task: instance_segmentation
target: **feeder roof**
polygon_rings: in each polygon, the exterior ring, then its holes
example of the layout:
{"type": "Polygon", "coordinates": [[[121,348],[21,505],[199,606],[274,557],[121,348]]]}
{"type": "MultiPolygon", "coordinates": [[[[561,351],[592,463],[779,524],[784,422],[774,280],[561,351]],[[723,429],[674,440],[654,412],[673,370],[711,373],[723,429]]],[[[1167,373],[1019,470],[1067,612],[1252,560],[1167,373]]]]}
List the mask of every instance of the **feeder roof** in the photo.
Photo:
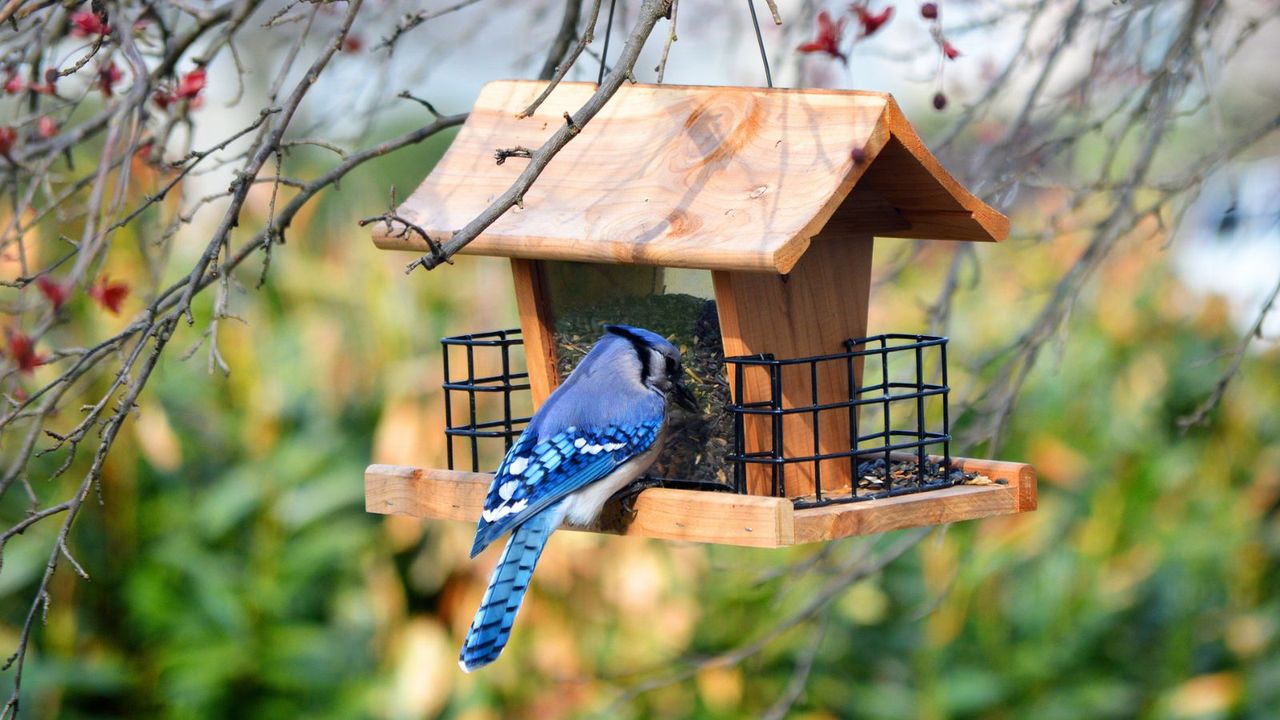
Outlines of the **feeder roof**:
{"type": "MultiPolygon", "coordinates": [[[[789,272],[816,236],[866,235],[945,240],[998,241],[1007,236],[1009,220],[964,189],[927,150],[889,94],[853,91],[678,86],[634,84],[623,86],[592,121],[554,157],[523,199],[462,250],[463,254],[726,270],[789,272]]],[[[593,83],[561,83],[532,117],[517,116],[546,86],[538,81],[499,81],[486,84],[463,127],[433,171],[397,212],[442,243],[511,186],[529,161],[515,157],[497,165],[494,151],[520,146],[536,149],[596,90],[593,83]]],[[[420,236],[397,237],[381,226],[374,239],[381,248],[426,250],[420,236]]]]}

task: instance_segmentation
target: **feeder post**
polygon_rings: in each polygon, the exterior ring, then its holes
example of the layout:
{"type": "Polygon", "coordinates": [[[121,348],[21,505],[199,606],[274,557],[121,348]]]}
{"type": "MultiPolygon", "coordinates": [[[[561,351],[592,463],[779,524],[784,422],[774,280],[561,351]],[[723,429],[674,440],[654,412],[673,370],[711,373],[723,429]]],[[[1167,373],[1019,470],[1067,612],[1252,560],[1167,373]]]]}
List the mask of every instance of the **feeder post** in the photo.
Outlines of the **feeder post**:
{"type": "Polygon", "coordinates": [[[513,258],[511,262],[519,320],[522,333],[530,386],[534,408],[540,407],[560,381],[557,371],[554,320],[542,261],[513,258]]]}
{"type": "MultiPolygon", "coordinates": [[[[780,359],[808,357],[840,352],[846,339],[867,336],[873,237],[833,224],[813,238],[810,247],[787,275],[764,272],[716,271],[712,273],[726,357],[769,353],[780,359]]],[[[832,361],[818,367],[816,394],[810,369],[802,364],[782,368],[783,407],[796,408],[812,406],[815,393],[819,404],[846,402],[850,397],[846,364],[832,361]]],[[[818,412],[818,454],[848,452],[851,417],[847,407],[818,412]]],[[[813,412],[786,415],[782,423],[784,456],[793,458],[815,455],[813,412]]],[[[812,461],[784,465],[786,495],[792,497],[813,494],[816,466],[812,461]]],[[[772,424],[767,416],[751,415],[744,418],[746,453],[761,452],[773,447],[772,424]]],[[[823,492],[848,491],[851,481],[847,457],[820,461],[823,492]]],[[[766,401],[770,398],[769,375],[763,368],[746,368],[743,384],[746,403],[766,401]]],[[[747,488],[749,494],[770,495],[771,473],[767,465],[747,463],[747,488]]],[[[855,382],[861,383],[862,362],[855,361],[855,382]]]]}

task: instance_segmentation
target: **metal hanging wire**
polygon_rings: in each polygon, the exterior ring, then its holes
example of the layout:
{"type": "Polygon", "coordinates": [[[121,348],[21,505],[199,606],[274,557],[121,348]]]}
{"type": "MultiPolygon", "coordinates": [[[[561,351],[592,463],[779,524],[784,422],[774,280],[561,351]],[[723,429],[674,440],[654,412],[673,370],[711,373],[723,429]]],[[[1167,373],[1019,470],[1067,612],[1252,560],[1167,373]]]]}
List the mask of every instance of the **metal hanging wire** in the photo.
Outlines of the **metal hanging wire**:
{"type": "Polygon", "coordinates": [[[616,0],[611,0],[607,20],[606,31],[603,48],[600,58],[600,64],[598,76],[597,85],[602,85],[604,77],[609,46],[616,6],[616,0]]]}
{"type": "Polygon", "coordinates": [[[747,0],[757,40],[768,88],[774,88],[769,64],[760,26],[754,4],[754,0],[747,0]]]}
{"type": "MultiPolygon", "coordinates": [[[[747,0],[748,5],[764,71],[767,87],[771,89],[774,87],[771,72],[757,13],[754,4],[754,0],[747,0]]],[[[597,85],[601,85],[604,78],[611,35],[617,0],[611,0],[607,19],[604,43],[600,58],[597,85]]]]}

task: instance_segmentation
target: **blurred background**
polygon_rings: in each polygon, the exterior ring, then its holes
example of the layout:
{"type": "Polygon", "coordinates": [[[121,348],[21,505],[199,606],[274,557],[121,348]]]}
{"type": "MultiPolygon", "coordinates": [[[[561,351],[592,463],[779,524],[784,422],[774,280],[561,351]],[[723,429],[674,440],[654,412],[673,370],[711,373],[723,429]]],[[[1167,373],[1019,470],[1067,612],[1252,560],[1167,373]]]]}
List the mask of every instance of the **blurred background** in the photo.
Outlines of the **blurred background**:
{"type": "MultiPolygon", "coordinates": [[[[368,463],[444,466],[440,336],[516,326],[508,263],[460,256],[455,265],[404,276],[408,255],[376,251],[356,220],[385,210],[391,186],[406,195],[447,147],[449,132],[361,167],[304,209],[275,255],[268,283],[233,293],[234,321],[218,325],[229,376],[209,372],[204,354],[166,357],[106,461],[97,497],[86,506],[69,541],[91,581],[58,571],[23,676],[23,717],[462,718],[1167,718],[1274,717],[1280,701],[1280,327],[1273,312],[1205,423],[1180,424],[1209,398],[1280,274],[1280,163],[1274,132],[1211,167],[1202,189],[1135,223],[1073,290],[1070,304],[1033,357],[995,441],[980,409],[1004,371],[1002,361],[1066,278],[1075,277],[1108,207],[1109,186],[1081,190],[1114,150],[1101,136],[1071,144],[1070,157],[986,173],[1036,74],[1012,64],[1013,99],[994,100],[981,120],[956,124],[1025,42],[1048,54],[1074,3],[1048,3],[1057,20],[999,17],[999,2],[945,3],[950,38],[964,53],[941,80],[917,3],[897,3],[894,20],[855,46],[848,63],[793,51],[813,33],[817,3],[780,3],[787,31],[764,27],[780,83],[892,91],[944,164],[1013,217],[1013,237],[957,260],[950,245],[878,242],[871,332],[925,332],[936,327],[939,288],[956,282],[948,313],[955,403],[979,408],[956,419],[961,454],[1032,462],[1040,473],[1038,511],[940,528],[903,552],[904,533],[782,550],[738,549],[564,532],[553,535],[503,659],[472,676],[457,670],[456,654],[497,553],[467,560],[473,526],[365,514],[361,473],[368,463]],[[951,107],[933,109],[940,87],[951,107]]],[[[558,20],[559,3],[470,6],[427,26],[389,60],[373,51],[380,26],[369,27],[304,107],[306,127],[345,136],[391,137],[424,121],[409,107],[375,111],[369,96],[408,88],[446,112],[463,112],[487,79],[534,76],[558,20]]],[[[1193,160],[1223,143],[1223,129],[1276,115],[1280,93],[1274,73],[1275,3],[1234,3],[1218,31],[1258,24],[1214,69],[1207,100],[1190,91],[1138,196],[1204,172],[1193,160]]],[[[686,1],[666,81],[756,85],[761,73],[746,12],[686,1]]],[[[141,223],[119,229],[104,271],[136,288],[119,318],[85,302],[69,304],[61,342],[82,345],[128,322],[149,282],[145,247],[155,229],[141,223]]],[[[0,576],[0,647],[13,646],[57,528],[40,524],[6,544],[0,576]]],[[[1141,2],[1083,4],[1101,29],[1135,12],[1135,68],[1177,33],[1182,15],[1141,2]]],[[[236,66],[224,53],[209,66],[209,94],[193,136],[219,138],[255,104],[228,106],[236,66]]],[[[1060,128],[1098,115],[1109,98],[1144,89],[1158,68],[1096,96],[1062,99],[1060,128]]],[[[333,162],[323,148],[302,148],[284,161],[291,175],[316,176],[333,162]]],[[[271,211],[269,185],[250,192],[245,224],[261,223],[271,211]]],[[[245,47],[245,66],[272,62],[271,48],[245,47]]],[[[178,268],[202,247],[180,239],[172,246],[178,268]]],[[[1076,38],[1075,68],[1086,67],[1092,42],[1076,38]]],[[[22,504],[6,496],[5,520],[22,517],[22,504]]],[[[265,81],[248,72],[247,92],[263,94],[265,81]]],[[[208,233],[204,211],[184,234],[208,233]]],[[[198,330],[184,330],[177,351],[197,341],[198,330]]],[[[216,171],[192,182],[226,185],[216,171]]],[[[57,376],[42,366],[28,385],[57,376]]],[[[661,27],[645,54],[661,52],[661,27]]]]}

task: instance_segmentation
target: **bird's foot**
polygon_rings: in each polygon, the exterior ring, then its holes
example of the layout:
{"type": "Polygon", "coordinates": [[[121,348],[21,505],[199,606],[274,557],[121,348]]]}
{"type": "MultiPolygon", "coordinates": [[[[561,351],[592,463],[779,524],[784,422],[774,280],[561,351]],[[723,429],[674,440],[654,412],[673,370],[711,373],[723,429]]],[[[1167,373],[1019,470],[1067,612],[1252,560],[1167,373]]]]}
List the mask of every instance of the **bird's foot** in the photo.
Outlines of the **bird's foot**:
{"type": "Polygon", "coordinates": [[[651,488],[664,486],[662,479],[645,476],[632,482],[620,490],[611,498],[610,502],[617,501],[624,515],[629,518],[634,517],[636,511],[635,503],[639,495],[644,491],[651,488]]]}

